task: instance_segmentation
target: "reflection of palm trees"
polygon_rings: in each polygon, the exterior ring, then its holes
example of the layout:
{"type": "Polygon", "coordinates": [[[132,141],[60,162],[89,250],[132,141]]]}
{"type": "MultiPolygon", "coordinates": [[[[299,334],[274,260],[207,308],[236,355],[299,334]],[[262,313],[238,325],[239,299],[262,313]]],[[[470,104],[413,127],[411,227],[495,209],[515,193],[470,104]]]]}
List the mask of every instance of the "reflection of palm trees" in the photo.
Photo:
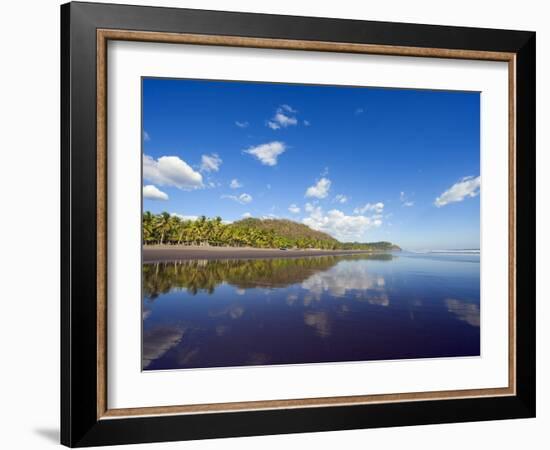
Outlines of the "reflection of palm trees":
{"type": "Polygon", "coordinates": [[[283,287],[302,282],[318,272],[326,271],[335,266],[338,262],[346,260],[355,260],[378,259],[383,256],[391,258],[391,255],[342,255],[340,256],[330,256],[299,258],[257,259],[251,260],[216,260],[210,261],[202,260],[180,261],[146,264],[143,265],[143,291],[146,296],[152,299],[175,288],[185,288],[194,296],[200,291],[213,293],[216,287],[225,282],[241,289],[261,287],[283,287]]]}

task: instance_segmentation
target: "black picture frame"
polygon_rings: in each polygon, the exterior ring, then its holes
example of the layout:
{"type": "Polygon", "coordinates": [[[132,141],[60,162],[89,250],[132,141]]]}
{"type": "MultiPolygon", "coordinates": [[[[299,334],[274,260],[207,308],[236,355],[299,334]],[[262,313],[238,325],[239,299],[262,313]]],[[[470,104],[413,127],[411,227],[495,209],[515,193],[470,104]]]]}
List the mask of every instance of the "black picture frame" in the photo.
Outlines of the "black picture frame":
{"type": "Polygon", "coordinates": [[[73,447],[321,431],[535,417],[535,251],[535,32],[302,17],[73,2],[61,6],[61,393],[61,444],[73,447]],[[413,47],[508,52],[516,54],[516,274],[516,395],[511,396],[399,402],[219,413],[151,416],[106,419],[97,417],[97,366],[98,354],[96,321],[97,313],[97,214],[96,63],[97,29],[130,30],[366,44],[413,47]]]}

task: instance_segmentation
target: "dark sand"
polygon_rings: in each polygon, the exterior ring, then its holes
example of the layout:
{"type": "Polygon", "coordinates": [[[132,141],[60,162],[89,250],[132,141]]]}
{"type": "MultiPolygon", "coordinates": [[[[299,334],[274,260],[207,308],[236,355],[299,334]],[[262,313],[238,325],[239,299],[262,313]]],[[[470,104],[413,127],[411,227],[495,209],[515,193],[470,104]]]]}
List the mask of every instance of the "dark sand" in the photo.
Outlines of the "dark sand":
{"type": "Polygon", "coordinates": [[[317,256],[359,254],[368,254],[373,252],[361,250],[316,250],[312,249],[304,250],[291,250],[269,249],[224,247],[199,247],[193,246],[185,247],[167,246],[165,247],[153,246],[143,248],[143,263],[147,263],[180,260],[191,260],[200,259],[207,260],[230,259],[258,259],[273,258],[306,257],[317,256]]]}

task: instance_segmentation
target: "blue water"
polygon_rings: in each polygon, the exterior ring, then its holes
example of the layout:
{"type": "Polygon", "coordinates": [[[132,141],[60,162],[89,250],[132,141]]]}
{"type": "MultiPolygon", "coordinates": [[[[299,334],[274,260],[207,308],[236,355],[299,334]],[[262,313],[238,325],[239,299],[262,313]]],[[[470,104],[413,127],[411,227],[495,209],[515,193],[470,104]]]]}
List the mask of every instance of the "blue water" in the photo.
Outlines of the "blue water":
{"type": "Polygon", "coordinates": [[[188,261],[148,264],[143,265],[143,370],[149,370],[400,359],[471,356],[480,355],[480,273],[479,254],[417,254],[401,252],[394,255],[357,255],[255,260],[188,261]]]}

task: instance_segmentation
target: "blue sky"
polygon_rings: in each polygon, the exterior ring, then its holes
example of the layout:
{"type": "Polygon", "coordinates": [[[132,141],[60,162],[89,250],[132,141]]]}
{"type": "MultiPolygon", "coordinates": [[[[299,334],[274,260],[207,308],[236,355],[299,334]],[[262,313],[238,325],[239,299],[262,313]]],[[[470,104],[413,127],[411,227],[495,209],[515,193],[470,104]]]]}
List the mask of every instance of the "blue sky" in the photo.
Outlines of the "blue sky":
{"type": "Polygon", "coordinates": [[[289,218],[328,233],[343,241],[368,241],[388,240],[410,250],[431,249],[479,248],[480,122],[479,93],[352,87],[143,78],[143,97],[144,209],[157,213],[163,211],[187,217],[203,215],[233,221],[248,216],[289,218]]]}

